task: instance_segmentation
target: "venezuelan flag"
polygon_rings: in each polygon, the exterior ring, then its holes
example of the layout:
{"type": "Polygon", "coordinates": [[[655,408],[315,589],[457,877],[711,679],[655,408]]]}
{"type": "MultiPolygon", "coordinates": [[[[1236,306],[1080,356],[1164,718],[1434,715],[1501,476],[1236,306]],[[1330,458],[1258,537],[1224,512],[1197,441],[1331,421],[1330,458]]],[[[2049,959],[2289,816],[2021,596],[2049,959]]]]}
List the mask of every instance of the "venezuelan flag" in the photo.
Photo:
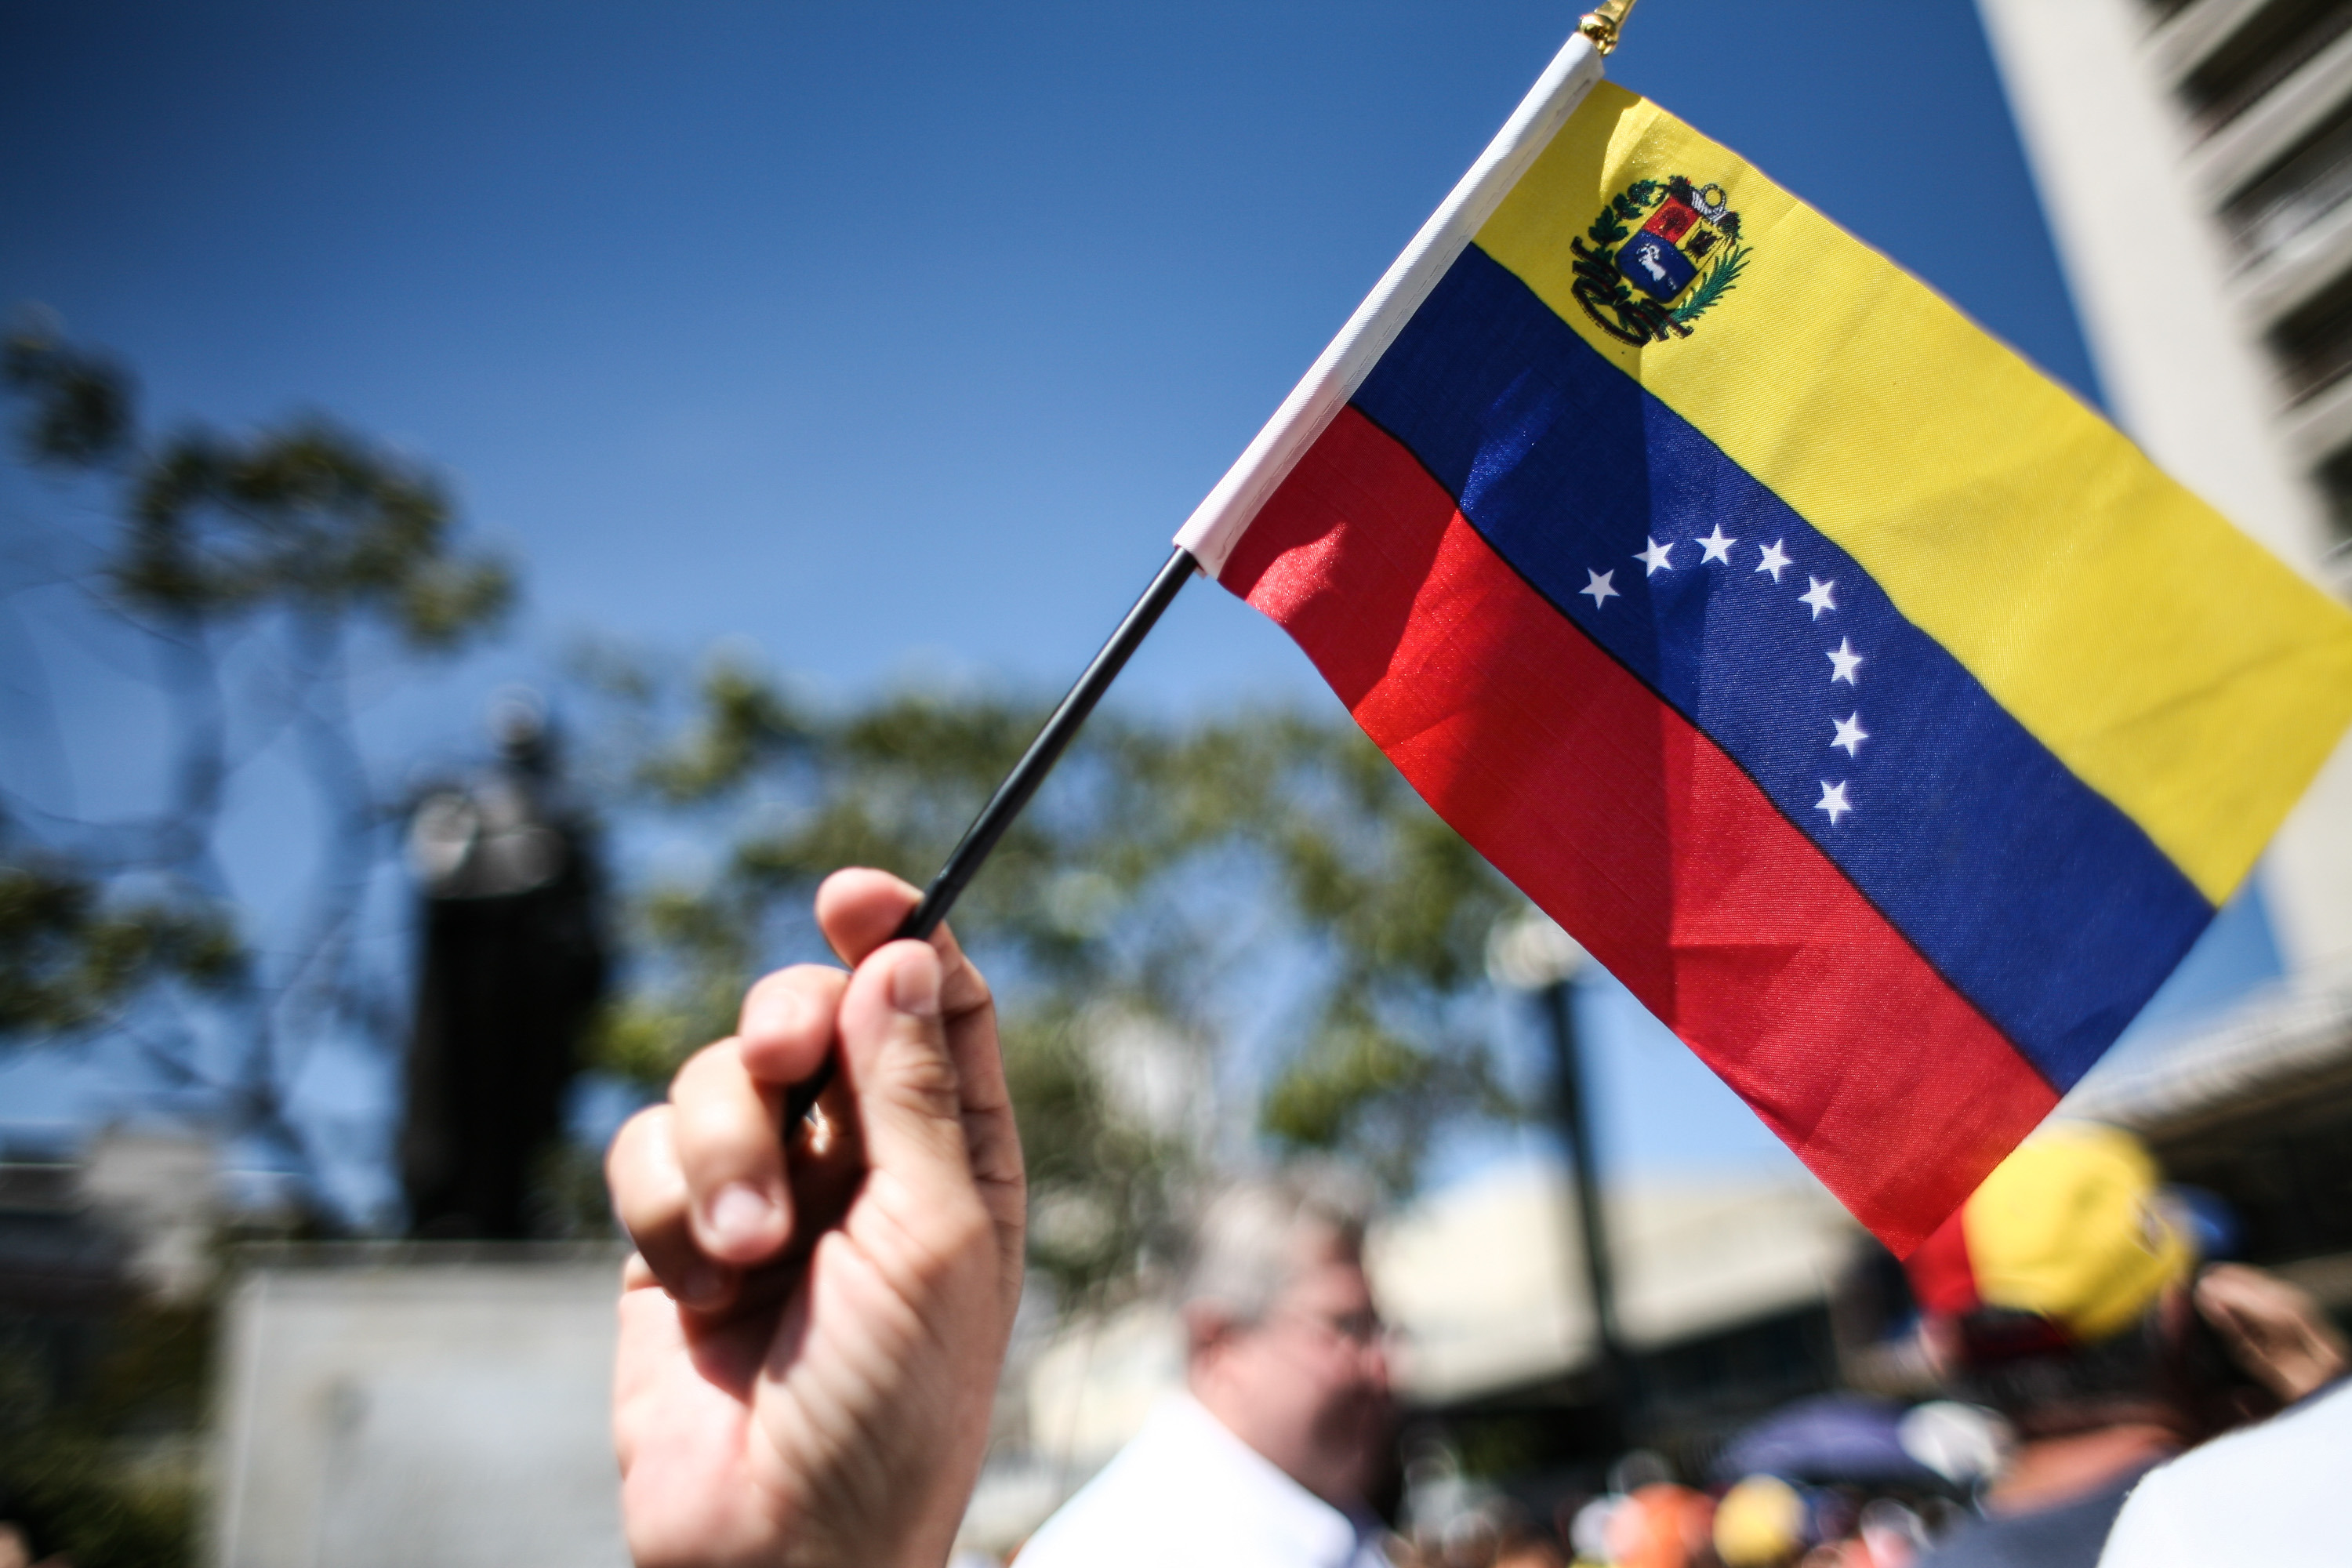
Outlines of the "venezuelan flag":
{"type": "Polygon", "coordinates": [[[1894,266],[1654,104],[1601,83],[1553,131],[1530,131],[1508,186],[1428,275],[1255,505],[1245,498],[1180,534],[1227,587],[1283,625],[1423,797],[1694,1048],[1871,1228],[1900,1253],[1925,1238],[2107,1048],[2209,924],[2352,719],[2352,617],[2155,468],[2103,420],[1894,266]]]}

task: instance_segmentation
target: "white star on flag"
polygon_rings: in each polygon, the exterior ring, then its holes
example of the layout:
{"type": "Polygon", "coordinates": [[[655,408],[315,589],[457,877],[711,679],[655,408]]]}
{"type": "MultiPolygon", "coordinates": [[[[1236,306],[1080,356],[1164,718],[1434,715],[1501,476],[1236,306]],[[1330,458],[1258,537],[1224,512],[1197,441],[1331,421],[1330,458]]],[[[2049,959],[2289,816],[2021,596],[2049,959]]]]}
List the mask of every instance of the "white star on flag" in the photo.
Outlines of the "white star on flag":
{"type": "Polygon", "coordinates": [[[1847,784],[1844,781],[1833,785],[1825,781],[1822,781],[1822,799],[1816,803],[1815,808],[1827,813],[1833,827],[1842,816],[1853,809],[1846,796],[1847,784]]]}
{"type": "Polygon", "coordinates": [[[1809,576],[1810,588],[1807,594],[1801,595],[1801,601],[1811,606],[1813,619],[1817,621],[1822,612],[1837,608],[1832,595],[1833,581],[1825,581],[1809,576]]]}
{"type": "Polygon", "coordinates": [[[1672,570],[1671,555],[1672,542],[1663,544],[1645,535],[1646,551],[1636,553],[1633,558],[1646,563],[1645,575],[1654,575],[1661,570],[1672,570]]]}
{"type": "Polygon", "coordinates": [[[1759,564],[1754,569],[1759,573],[1769,573],[1775,584],[1780,583],[1781,571],[1792,563],[1791,559],[1783,550],[1784,541],[1776,541],[1773,544],[1761,548],[1759,564]]]}
{"type": "Polygon", "coordinates": [[[1729,565],[1728,549],[1738,540],[1724,536],[1718,522],[1709,536],[1696,541],[1703,547],[1702,565],[1711,560],[1729,565]]]}
{"type": "Polygon", "coordinates": [[[1858,757],[1859,744],[1871,736],[1863,729],[1856,713],[1835,724],[1835,736],[1831,743],[1832,747],[1842,747],[1847,751],[1850,757],[1858,757]]]}
{"type": "Polygon", "coordinates": [[[1865,659],[1852,649],[1849,638],[1842,638],[1840,647],[1824,655],[1833,665],[1832,683],[1842,682],[1858,687],[1856,673],[1860,665],[1865,659]]]}
{"type": "Polygon", "coordinates": [[[1580,595],[1591,595],[1597,608],[1601,606],[1607,598],[1621,595],[1613,586],[1613,571],[1603,573],[1588,569],[1589,583],[1586,588],[1579,591],[1580,595]]]}

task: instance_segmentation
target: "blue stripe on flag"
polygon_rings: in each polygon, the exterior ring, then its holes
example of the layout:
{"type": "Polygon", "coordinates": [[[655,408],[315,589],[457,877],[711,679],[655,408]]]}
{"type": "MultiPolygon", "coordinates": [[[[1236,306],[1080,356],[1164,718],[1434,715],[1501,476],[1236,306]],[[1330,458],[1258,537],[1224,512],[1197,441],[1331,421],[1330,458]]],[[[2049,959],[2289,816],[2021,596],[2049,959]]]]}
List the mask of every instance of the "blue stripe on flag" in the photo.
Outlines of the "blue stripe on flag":
{"type": "Polygon", "coordinates": [[[2119,1035],[2212,917],[2212,907],[2133,820],[2074,776],[1933,638],[1906,620],[1852,557],[1578,336],[1515,276],[1472,246],[1359,391],[1355,405],[1414,453],[1495,549],[1565,615],[1725,748],[1950,983],[2000,1026],[2060,1090],[2071,1086],[2119,1035]]]}

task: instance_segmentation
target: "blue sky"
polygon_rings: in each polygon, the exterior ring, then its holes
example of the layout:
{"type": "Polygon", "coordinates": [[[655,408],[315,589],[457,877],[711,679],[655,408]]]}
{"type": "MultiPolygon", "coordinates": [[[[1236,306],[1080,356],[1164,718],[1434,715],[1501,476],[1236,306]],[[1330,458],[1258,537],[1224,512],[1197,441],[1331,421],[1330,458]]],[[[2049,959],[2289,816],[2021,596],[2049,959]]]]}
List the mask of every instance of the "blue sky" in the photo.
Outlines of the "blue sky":
{"type": "MultiPolygon", "coordinates": [[[[506,644],[383,696],[368,722],[383,754],[462,754],[495,688],[544,675],[572,640],[593,630],[687,653],[731,638],[837,695],[942,671],[1047,688],[1067,679],[1163,555],[1166,541],[1540,71],[1580,8],[1547,0],[1273,0],[1157,8],[1065,5],[442,4],[0,3],[0,304],[37,300],[141,367],[152,413],[237,425],[316,406],[422,454],[450,476],[476,528],[524,564],[530,598],[506,644]]],[[[2096,391],[1983,39],[1968,0],[1828,0],[1797,13],[1745,0],[1645,0],[1612,73],[1748,156],[2088,396],[2096,391]]],[[[1761,1129],[1621,997],[1593,1004],[1612,1163],[1643,1169],[1772,1157],[1761,1129]]],[[[1118,700],[1163,712],[1329,696],[1280,634],[1216,590],[1195,587],[1132,668],[1118,700]]],[[[69,714],[59,759],[23,731],[0,753],[0,781],[109,807],[109,779],[135,778],[146,710],[89,655],[52,656],[46,676],[69,714]]],[[[263,767],[249,783],[229,841],[249,896],[267,908],[291,885],[286,787],[263,767]]],[[[0,507],[52,515],[64,500],[6,472],[0,507]]],[[[26,1117],[68,1103],[19,1073],[0,1075],[26,1117]]],[[[363,1074],[344,1107],[375,1103],[363,1074]]]]}

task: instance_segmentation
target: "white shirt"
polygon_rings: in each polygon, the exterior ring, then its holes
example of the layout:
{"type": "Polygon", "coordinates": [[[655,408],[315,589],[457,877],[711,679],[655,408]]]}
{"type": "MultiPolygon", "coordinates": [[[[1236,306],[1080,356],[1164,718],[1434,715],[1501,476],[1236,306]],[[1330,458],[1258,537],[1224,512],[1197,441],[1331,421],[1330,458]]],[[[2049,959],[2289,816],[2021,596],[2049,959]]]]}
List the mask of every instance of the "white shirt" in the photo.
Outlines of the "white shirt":
{"type": "Polygon", "coordinates": [[[1234,1436],[1190,1395],[1178,1395],[1160,1405],[1133,1440],[1044,1524],[1017,1557],[1017,1568],[1388,1568],[1374,1521],[1355,1520],[1310,1492],[1234,1436]]]}
{"type": "Polygon", "coordinates": [[[2352,1553],[2345,1535],[2345,1498],[2352,1484],[2352,1384],[2341,1384],[2266,1422],[2214,1440],[2149,1473],[2133,1491],[2108,1538],[2099,1568],[2212,1568],[2224,1564],[2261,1564],[2264,1568],[2295,1568],[2303,1563],[2339,1568],[2352,1553]]]}

